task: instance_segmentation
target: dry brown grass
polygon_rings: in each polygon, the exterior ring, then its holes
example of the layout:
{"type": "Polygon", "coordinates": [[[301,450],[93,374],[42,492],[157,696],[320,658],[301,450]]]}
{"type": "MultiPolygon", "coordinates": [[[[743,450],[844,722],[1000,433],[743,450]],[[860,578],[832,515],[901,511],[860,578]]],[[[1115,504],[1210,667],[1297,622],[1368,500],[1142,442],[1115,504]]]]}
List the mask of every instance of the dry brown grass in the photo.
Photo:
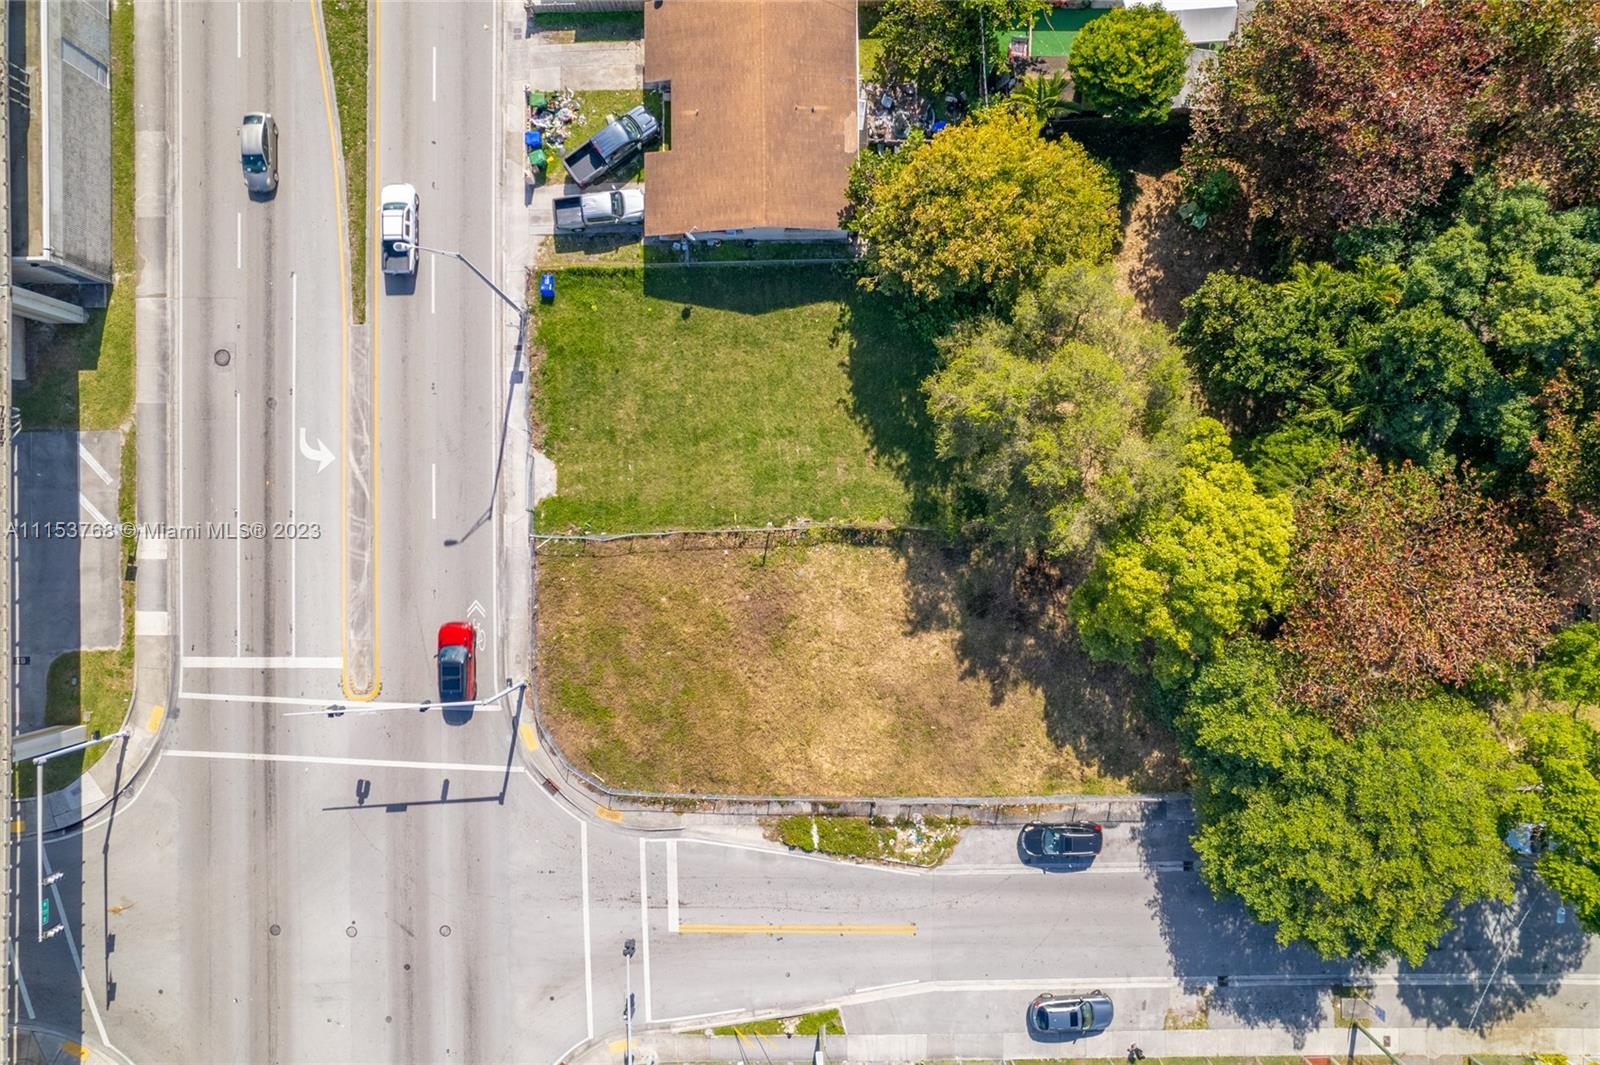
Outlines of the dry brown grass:
{"type": "Polygon", "coordinates": [[[1182,178],[1175,168],[1156,173],[1136,172],[1131,175],[1136,190],[1129,208],[1122,245],[1114,260],[1124,289],[1135,297],[1143,313],[1176,329],[1183,319],[1182,301],[1197,289],[1208,274],[1215,270],[1250,271],[1254,265],[1247,242],[1240,234],[1195,230],[1176,213],[1182,199],[1182,178]]]}
{"type": "Polygon", "coordinates": [[[1055,611],[1027,609],[994,588],[1011,585],[935,548],[815,547],[775,549],[764,566],[760,551],[681,551],[600,558],[544,557],[540,563],[540,670],[544,711],[565,752],[613,785],[647,790],[827,795],[1103,793],[1178,788],[1184,781],[1172,739],[1143,704],[1143,683],[1084,658],[1055,611]]]}

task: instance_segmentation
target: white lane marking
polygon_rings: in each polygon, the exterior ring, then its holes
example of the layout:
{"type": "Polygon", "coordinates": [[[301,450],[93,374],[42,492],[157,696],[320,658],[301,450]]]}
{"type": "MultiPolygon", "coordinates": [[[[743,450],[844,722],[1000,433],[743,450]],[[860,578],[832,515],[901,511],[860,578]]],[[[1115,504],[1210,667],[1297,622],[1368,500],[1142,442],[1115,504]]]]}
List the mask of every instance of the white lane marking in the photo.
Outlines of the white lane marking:
{"type": "Polygon", "coordinates": [[[22,1003],[30,1021],[34,1020],[36,1016],[17,956],[16,944],[14,940],[10,947],[10,956],[13,975],[19,991],[22,1003]]]}
{"type": "MultiPolygon", "coordinates": [[[[298,428],[297,403],[297,360],[298,342],[297,319],[297,274],[291,271],[291,308],[290,313],[291,335],[291,448],[298,428]]],[[[297,547],[298,537],[290,537],[290,577],[289,600],[291,607],[288,618],[289,652],[292,657],[296,652],[296,636],[295,619],[299,601],[296,594],[297,582],[297,547]]],[[[296,520],[297,502],[297,462],[292,450],[289,465],[291,472],[291,486],[289,513],[291,524],[296,520]]]]}
{"type": "MultiPolygon", "coordinates": [[[[79,974],[83,996],[88,1006],[102,1045],[115,1050],[110,1041],[82,963],[62,899],[56,883],[52,882],[49,886],[57,911],[61,918],[62,931],[73,963],[79,974]]],[[[47,853],[41,852],[44,862],[44,869],[47,876],[52,875],[53,871],[47,853]]]]}
{"type": "Polygon", "coordinates": [[[592,974],[591,923],[589,879],[588,823],[580,820],[581,883],[582,891],[582,926],[584,946],[584,957],[587,1039],[594,1039],[594,1018],[592,974]]]}
{"type": "MultiPolygon", "coordinates": [[[[176,179],[171,187],[178,193],[171,198],[175,222],[176,248],[176,275],[171,306],[177,309],[175,327],[179,349],[183,345],[184,229],[183,163],[185,154],[184,130],[183,53],[182,35],[183,17],[174,17],[175,67],[176,102],[173,109],[176,114],[176,151],[170,151],[176,179]]],[[[171,360],[175,374],[173,420],[178,474],[176,496],[176,516],[179,529],[184,527],[184,472],[186,457],[183,447],[184,396],[183,387],[183,367],[186,360],[180,357],[171,360]]],[[[183,560],[186,552],[180,541],[175,567],[176,607],[179,621],[178,646],[186,646],[183,640],[183,616],[185,612],[183,560]]]]}
{"type": "Polygon", "coordinates": [[[431,518],[437,519],[437,471],[436,462],[430,465],[431,510],[431,518]]]}
{"type": "Polygon", "coordinates": [[[764,846],[719,840],[713,840],[684,836],[678,838],[683,842],[747,851],[783,858],[824,863],[840,869],[867,870],[893,875],[916,877],[930,875],[934,870],[912,869],[843,861],[818,855],[792,851],[776,846],[764,846]]]}
{"type": "Polygon", "coordinates": [[[80,458],[98,477],[106,486],[112,484],[112,478],[108,471],[97,461],[84,444],[80,442],[78,448],[80,458]]]}
{"type": "Polygon", "coordinates": [[[236,58],[242,58],[242,0],[236,0],[236,58]]]}
{"type": "Polygon", "coordinates": [[[183,669],[342,669],[342,656],[183,656],[181,660],[183,669]]]}
{"type": "Polygon", "coordinates": [[[436,314],[436,283],[437,273],[431,261],[428,265],[428,275],[430,279],[430,314],[436,314]]]}
{"type": "Polygon", "coordinates": [[[667,928],[669,933],[677,934],[680,928],[679,913],[679,894],[677,840],[665,840],[667,864],[667,928]]]}
{"type": "Polygon", "coordinates": [[[235,394],[236,420],[236,484],[234,518],[234,534],[236,549],[235,575],[236,589],[235,603],[236,655],[242,655],[242,537],[239,533],[239,527],[242,521],[242,396],[237,390],[235,394]]]}
{"type": "Polygon", "coordinates": [[[920,982],[917,978],[856,989],[856,993],[867,993],[914,985],[920,982]]]}
{"type": "Polygon", "coordinates": [[[647,1024],[652,1022],[651,990],[650,985],[650,952],[646,857],[646,838],[640,837],[639,842],[640,890],[643,986],[644,1004],[644,1017],[647,1024]]]}
{"type": "MultiPolygon", "coordinates": [[[[431,709],[470,705],[454,703],[448,704],[413,702],[377,702],[349,703],[340,698],[289,697],[226,693],[208,693],[180,691],[178,699],[191,701],[314,707],[313,713],[324,713],[330,708],[348,714],[403,710],[420,710],[425,706],[431,709]]],[[[499,712],[499,707],[478,704],[478,711],[499,712]]]]}
{"type": "MultiPolygon", "coordinates": [[[[500,258],[499,228],[501,201],[499,196],[501,169],[504,165],[503,141],[500,137],[492,135],[486,138],[488,153],[484,172],[489,184],[488,198],[491,208],[490,241],[491,248],[490,269],[498,274],[504,265],[500,258]]],[[[501,643],[498,625],[500,583],[499,525],[504,513],[503,508],[495,508],[499,513],[491,513],[491,613],[490,624],[495,637],[493,644],[494,676],[505,676],[501,660],[501,643]]],[[[488,37],[491,62],[491,75],[487,83],[488,99],[484,102],[485,114],[498,114],[501,102],[498,75],[499,48],[503,23],[488,37]]],[[[498,398],[498,362],[503,349],[503,332],[497,332],[493,350],[497,357],[489,359],[491,380],[496,386],[491,392],[491,396],[498,398]]],[[[490,464],[490,483],[498,491],[497,467],[498,446],[491,432],[490,464]]]]}
{"type": "Polygon", "coordinates": [[[586,820],[565,802],[545,788],[546,778],[536,774],[528,767],[523,766],[522,772],[534,787],[536,793],[546,799],[558,810],[563,813],[581,826],[587,824],[586,820]]]}
{"type": "Polygon", "coordinates": [[[437,46],[432,47],[432,101],[437,103],[437,46]]]}
{"type": "Polygon", "coordinates": [[[108,526],[110,523],[106,516],[80,491],[79,496],[80,505],[90,516],[92,520],[101,526],[108,526]]]}
{"type": "Polygon", "coordinates": [[[242,269],[242,212],[236,212],[236,269],[242,269]]]}
{"type": "Polygon", "coordinates": [[[171,750],[167,752],[170,757],[209,760],[236,761],[255,761],[290,764],[344,766],[348,767],[410,769],[457,772],[507,773],[505,763],[492,764],[368,759],[323,756],[297,755],[257,752],[240,752],[193,750],[171,750]]]}

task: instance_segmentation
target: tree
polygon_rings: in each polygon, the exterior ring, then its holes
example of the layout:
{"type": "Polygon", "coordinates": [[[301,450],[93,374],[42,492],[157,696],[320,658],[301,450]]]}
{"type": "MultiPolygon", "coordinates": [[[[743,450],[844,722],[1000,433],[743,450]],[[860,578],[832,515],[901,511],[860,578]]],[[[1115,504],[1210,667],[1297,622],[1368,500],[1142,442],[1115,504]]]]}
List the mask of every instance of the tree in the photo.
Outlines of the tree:
{"type": "Polygon", "coordinates": [[[1259,212],[1278,216],[1291,230],[1319,239],[1351,226],[1404,217],[1439,200],[1452,175],[1471,166],[1475,153],[1474,126],[1497,44],[1481,31],[1482,3],[1476,0],[1439,4],[1388,3],[1384,0],[1298,0],[1261,5],[1233,41],[1223,47],[1193,101],[1194,134],[1189,161],[1199,169],[1226,160],[1240,172],[1259,212]]]}
{"type": "Polygon", "coordinates": [[[1243,465],[1232,458],[1226,431],[1213,419],[1201,418],[1190,429],[1176,495],[1171,505],[1148,512],[1111,541],[1071,600],[1070,609],[1085,648],[1096,657],[1141,667],[1147,655],[1157,682],[1171,688],[1191,676],[1195,665],[1213,655],[1226,637],[1261,621],[1281,605],[1284,575],[1293,531],[1292,509],[1286,496],[1262,497],[1243,465]]]}
{"type": "Polygon", "coordinates": [[[1543,644],[1555,614],[1552,602],[1539,590],[1531,564],[1513,550],[1513,535],[1496,507],[1451,473],[1433,474],[1408,464],[1387,473],[1376,461],[1345,460],[1328,471],[1298,510],[1294,559],[1290,567],[1291,602],[1280,640],[1298,664],[1291,689],[1296,699],[1317,707],[1346,730],[1369,718],[1373,704],[1387,698],[1421,696],[1437,684],[1463,685],[1482,669],[1526,665],[1543,644]]]}
{"type": "Polygon", "coordinates": [[[1600,736],[1593,727],[1565,713],[1537,712],[1526,715],[1520,724],[1526,740],[1523,755],[1538,776],[1539,789],[1531,808],[1524,816],[1542,825],[1545,848],[1536,861],[1541,878],[1571,906],[1580,925],[1590,933],[1600,933],[1600,736]]]}
{"type": "Polygon", "coordinates": [[[1558,632],[1543,652],[1537,673],[1540,688],[1548,698],[1575,704],[1600,707],[1600,622],[1586,621],[1572,624],[1558,632]]]}
{"type": "Polygon", "coordinates": [[[900,151],[904,158],[893,164],[856,162],[868,176],[850,181],[844,225],[864,243],[862,284],[947,311],[1011,306],[1024,288],[1037,282],[1050,267],[1070,262],[1097,263],[1108,255],[1118,228],[1117,188],[1114,177],[1072,140],[1042,141],[1028,118],[998,108],[900,151]]]}
{"type": "Polygon", "coordinates": [[[1065,75],[1057,73],[1048,75],[1039,74],[1025,78],[1011,91],[1009,99],[1020,112],[1031,117],[1041,129],[1053,118],[1068,111],[1070,107],[1064,99],[1067,82],[1065,75]]]}
{"type": "Polygon", "coordinates": [[[1036,15],[1049,7],[1048,0],[885,0],[874,35],[883,43],[879,55],[880,75],[890,82],[913,82],[931,97],[976,87],[985,61],[990,71],[1001,69],[1005,59],[1004,31],[1031,24],[1036,15]]]}
{"type": "Polygon", "coordinates": [[[1176,479],[1184,432],[1193,415],[1185,367],[1162,326],[1141,318],[1132,299],[1118,292],[1109,267],[1053,269],[1036,292],[1022,295],[1008,323],[989,319],[959,332],[944,345],[947,365],[925,383],[941,456],[952,462],[958,480],[984,498],[987,522],[1006,540],[1017,547],[1061,555],[1093,549],[1116,523],[1169,492],[1176,479]]]}
{"type": "Polygon", "coordinates": [[[1454,455],[1467,449],[1456,443],[1465,412],[1476,410],[1480,400],[1493,398],[1502,382],[1482,345],[1465,325],[1432,303],[1407,308],[1388,318],[1367,334],[1360,355],[1363,382],[1364,420],[1379,447],[1387,453],[1433,469],[1449,469],[1454,455]]]}
{"type": "Polygon", "coordinates": [[[1171,100],[1182,90],[1186,74],[1189,45],[1175,16],[1158,6],[1116,7],[1088,23],[1074,41],[1068,65],[1075,85],[1089,107],[1115,120],[1153,125],[1167,120],[1171,100]]]}
{"type": "Polygon", "coordinates": [[[1499,833],[1499,818],[1515,788],[1526,779],[1480,712],[1463,700],[1445,697],[1387,705],[1374,723],[1345,738],[1318,715],[1278,697],[1279,662],[1269,645],[1244,638],[1199,672],[1176,723],[1197,772],[1195,845],[1204,879],[1218,897],[1237,895],[1256,919],[1275,924],[1279,944],[1302,940],[1329,959],[1359,958],[1375,964],[1397,955],[1416,966],[1451,926],[1455,908],[1483,899],[1509,899],[1514,868],[1499,833]]]}

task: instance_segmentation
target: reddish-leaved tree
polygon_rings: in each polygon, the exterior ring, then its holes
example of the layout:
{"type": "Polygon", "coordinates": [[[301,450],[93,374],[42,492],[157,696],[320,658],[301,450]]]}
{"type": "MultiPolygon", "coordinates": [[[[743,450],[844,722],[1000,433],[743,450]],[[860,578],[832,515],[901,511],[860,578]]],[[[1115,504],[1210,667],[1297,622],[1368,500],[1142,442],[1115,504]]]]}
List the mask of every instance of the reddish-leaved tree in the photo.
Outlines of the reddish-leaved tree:
{"type": "Polygon", "coordinates": [[[1372,459],[1359,463],[1345,456],[1318,483],[1296,513],[1296,551],[1290,565],[1292,600],[1281,639],[1296,665],[1289,683],[1294,696],[1321,709],[1344,728],[1358,725],[1375,702],[1423,694],[1434,684],[1459,685],[1473,678],[1480,667],[1527,663],[1544,643],[1557,614],[1553,601],[1539,589],[1532,565],[1513,549],[1513,535],[1496,506],[1452,474],[1434,475],[1408,464],[1387,472],[1372,459]]]}
{"type": "Polygon", "coordinates": [[[1195,101],[1189,164],[1200,169],[1226,162],[1243,178],[1257,210],[1278,216],[1289,228],[1313,235],[1402,216],[1436,200],[1456,170],[1470,167],[1475,153],[1474,131],[1494,57],[1503,49],[1498,37],[1487,32],[1487,0],[1453,0],[1447,3],[1396,3],[1389,0],[1269,0],[1261,4],[1236,41],[1221,51],[1195,101]]]}

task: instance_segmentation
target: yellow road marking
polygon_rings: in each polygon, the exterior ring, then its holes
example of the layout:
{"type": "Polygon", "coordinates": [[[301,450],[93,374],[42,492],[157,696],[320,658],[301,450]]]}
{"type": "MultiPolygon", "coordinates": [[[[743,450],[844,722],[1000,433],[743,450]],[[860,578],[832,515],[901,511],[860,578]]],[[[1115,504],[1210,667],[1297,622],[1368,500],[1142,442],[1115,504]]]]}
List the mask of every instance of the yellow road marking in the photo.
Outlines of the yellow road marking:
{"type": "Polygon", "coordinates": [[[80,1060],[87,1060],[90,1054],[89,1048],[70,1040],[64,1040],[62,1044],[63,1051],[76,1057],[80,1060]]]}
{"type": "Polygon", "coordinates": [[[164,718],[164,705],[157,704],[152,707],[147,722],[146,727],[147,731],[154,733],[158,730],[164,718]]]}
{"type": "Polygon", "coordinates": [[[626,1048],[627,1042],[626,1038],[610,1041],[607,1048],[609,1053],[617,1053],[622,1051],[626,1048]]]}
{"type": "Polygon", "coordinates": [[[694,923],[684,922],[679,925],[679,934],[720,935],[864,935],[871,936],[916,935],[917,927],[914,923],[894,924],[762,924],[694,923]]]}
{"type": "Polygon", "coordinates": [[[539,743],[536,732],[529,723],[525,722],[519,725],[519,735],[523,744],[528,751],[535,752],[539,750],[539,743]]]}
{"type": "Polygon", "coordinates": [[[317,0],[308,0],[312,23],[312,35],[318,60],[319,74],[332,159],[336,161],[330,172],[334,193],[340,286],[341,400],[341,652],[344,664],[341,674],[341,687],[347,699],[354,701],[372,701],[379,691],[376,604],[376,540],[377,519],[375,498],[373,519],[374,629],[374,675],[372,689],[364,694],[351,688],[348,670],[349,657],[348,562],[348,502],[346,488],[349,482],[348,459],[349,434],[348,425],[349,325],[351,314],[349,300],[349,277],[344,256],[348,238],[347,208],[341,183],[343,153],[337,134],[329,82],[331,61],[325,61],[322,39],[323,20],[317,0]]]}
{"type": "Polygon", "coordinates": [[[596,814],[606,820],[616,823],[621,823],[623,816],[621,812],[605,807],[597,807],[596,814]]]}
{"type": "Polygon", "coordinates": [[[24,819],[19,817],[13,820],[11,827],[14,834],[20,834],[26,830],[26,823],[24,819]]]}

